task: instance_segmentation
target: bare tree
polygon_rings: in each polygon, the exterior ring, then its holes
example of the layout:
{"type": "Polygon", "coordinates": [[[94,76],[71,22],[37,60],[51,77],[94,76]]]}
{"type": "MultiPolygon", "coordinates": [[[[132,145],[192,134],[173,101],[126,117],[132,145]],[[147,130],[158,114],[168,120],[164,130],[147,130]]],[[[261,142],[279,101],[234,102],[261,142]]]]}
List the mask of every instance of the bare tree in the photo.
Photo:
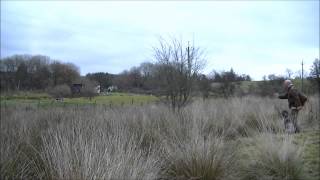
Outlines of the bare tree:
{"type": "Polygon", "coordinates": [[[317,86],[318,90],[319,96],[320,99],[320,63],[319,59],[315,59],[311,68],[310,76],[311,74],[311,76],[315,81],[318,87],[317,86]]]}
{"type": "Polygon", "coordinates": [[[160,37],[158,47],[154,47],[154,56],[158,63],[158,71],[160,76],[159,81],[160,88],[167,98],[171,105],[174,111],[177,107],[178,110],[189,102],[191,95],[192,89],[199,71],[201,70],[205,62],[203,54],[199,47],[192,46],[186,45],[180,40],[173,38],[167,41],[160,37]]]}
{"type": "Polygon", "coordinates": [[[293,71],[287,68],[285,71],[286,73],[286,79],[291,79],[293,74],[294,74],[293,71]]]}
{"type": "Polygon", "coordinates": [[[90,100],[91,101],[93,97],[98,95],[96,88],[98,84],[98,82],[93,81],[87,78],[81,78],[81,84],[83,84],[83,88],[82,86],[80,94],[83,97],[88,97],[90,100]]]}
{"type": "Polygon", "coordinates": [[[58,61],[54,61],[50,66],[51,74],[54,86],[61,84],[66,84],[71,85],[73,81],[80,77],[79,68],[73,64],[71,63],[62,63],[58,61]]]}
{"type": "MultiPolygon", "coordinates": [[[[310,76],[312,77],[312,81],[317,85],[314,86],[317,86],[318,96],[318,106],[320,106],[320,61],[319,59],[315,59],[311,68],[310,76]]],[[[318,117],[319,117],[319,112],[315,115],[318,117]]]]}

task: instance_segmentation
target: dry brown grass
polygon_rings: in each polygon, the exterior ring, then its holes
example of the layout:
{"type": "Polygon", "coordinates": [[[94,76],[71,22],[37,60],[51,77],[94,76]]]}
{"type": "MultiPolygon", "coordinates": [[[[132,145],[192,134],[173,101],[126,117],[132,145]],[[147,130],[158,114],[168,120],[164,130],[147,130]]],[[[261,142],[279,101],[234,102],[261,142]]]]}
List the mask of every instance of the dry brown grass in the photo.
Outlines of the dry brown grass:
{"type": "MultiPolygon", "coordinates": [[[[107,109],[103,106],[63,107],[42,108],[18,106],[14,107],[1,108],[1,134],[0,145],[1,154],[0,167],[1,179],[24,178],[32,179],[36,178],[53,179],[188,179],[234,179],[247,177],[248,173],[254,176],[278,177],[283,171],[274,174],[264,171],[246,171],[250,164],[243,165],[242,162],[247,159],[243,153],[252,148],[256,155],[251,157],[258,162],[265,162],[264,149],[261,144],[265,145],[269,144],[271,149],[267,152],[274,157],[274,162],[262,164],[264,168],[269,165],[271,169],[279,165],[285,169],[291,167],[298,170],[302,165],[299,153],[304,150],[302,146],[294,144],[290,138],[270,138],[266,141],[260,137],[278,136],[283,137],[283,123],[280,119],[274,105],[282,109],[287,109],[286,101],[274,99],[248,97],[244,98],[216,99],[204,101],[195,101],[178,113],[174,113],[163,105],[137,106],[129,106],[117,109],[107,109]],[[256,143],[246,146],[244,139],[248,139],[256,143]],[[276,160],[284,157],[295,161],[289,162],[276,160]]],[[[319,129],[318,123],[319,111],[315,100],[311,99],[299,117],[303,131],[319,129]]],[[[288,173],[298,173],[297,177],[305,176],[305,171],[296,171],[288,173]]]]}

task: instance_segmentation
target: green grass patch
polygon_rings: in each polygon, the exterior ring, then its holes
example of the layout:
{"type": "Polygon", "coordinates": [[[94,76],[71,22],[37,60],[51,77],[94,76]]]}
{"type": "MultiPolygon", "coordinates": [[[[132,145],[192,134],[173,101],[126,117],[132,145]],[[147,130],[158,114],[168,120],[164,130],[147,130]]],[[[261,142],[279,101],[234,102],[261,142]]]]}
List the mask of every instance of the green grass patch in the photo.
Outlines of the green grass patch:
{"type": "Polygon", "coordinates": [[[18,93],[10,94],[1,94],[0,99],[1,100],[34,100],[45,99],[49,99],[51,98],[49,94],[45,93],[26,92],[16,92],[18,93]]]}
{"type": "Polygon", "coordinates": [[[302,146],[303,144],[305,147],[305,151],[303,159],[305,165],[308,172],[306,172],[310,175],[310,179],[315,180],[316,180],[320,179],[320,171],[319,173],[320,167],[320,134],[319,130],[314,130],[316,131],[311,131],[300,133],[295,135],[295,143],[302,146]]]}
{"type": "Polygon", "coordinates": [[[142,105],[147,103],[154,102],[159,100],[157,97],[150,95],[131,94],[127,93],[113,93],[109,95],[103,95],[97,96],[90,98],[84,97],[70,98],[66,98],[62,101],[57,101],[53,98],[44,94],[37,94],[39,95],[34,94],[31,96],[23,96],[19,95],[11,96],[1,96],[1,105],[14,105],[21,104],[30,105],[47,106],[56,105],[54,106],[67,105],[112,105],[110,106],[117,105],[142,105]]]}

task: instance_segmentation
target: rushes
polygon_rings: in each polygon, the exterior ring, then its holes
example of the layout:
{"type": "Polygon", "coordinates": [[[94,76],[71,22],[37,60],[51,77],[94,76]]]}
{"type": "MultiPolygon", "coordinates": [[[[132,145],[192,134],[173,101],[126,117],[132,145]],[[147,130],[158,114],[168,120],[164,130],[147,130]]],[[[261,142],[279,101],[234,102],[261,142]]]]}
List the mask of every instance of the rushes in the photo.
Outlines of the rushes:
{"type": "Polygon", "coordinates": [[[233,173],[233,162],[235,161],[234,154],[235,149],[226,145],[221,138],[217,137],[210,137],[206,139],[197,136],[187,141],[181,141],[169,142],[165,143],[165,162],[166,166],[165,171],[165,179],[209,179],[213,180],[218,179],[223,179],[230,178],[231,173],[233,173]]]}
{"type": "Polygon", "coordinates": [[[102,124],[102,115],[95,119],[87,119],[84,115],[84,119],[73,119],[61,126],[51,129],[43,139],[44,144],[43,157],[48,163],[52,171],[51,177],[58,179],[155,179],[159,170],[155,154],[155,150],[148,152],[148,156],[140,147],[139,136],[129,131],[122,121],[116,122],[112,119],[102,124]],[[114,124],[114,129],[110,128],[110,124],[114,124]]]}
{"type": "MultiPolygon", "coordinates": [[[[102,106],[65,107],[39,108],[11,107],[1,108],[1,124],[0,149],[1,153],[0,170],[0,179],[103,179],[247,179],[291,179],[305,177],[301,155],[303,149],[292,142],[292,137],[283,135],[283,123],[272,105],[282,103],[277,100],[247,97],[247,98],[218,99],[205,101],[196,101],[179,112],[173,112],[163,105],[141,106],[126,106],[120,109],[107,109],[102,106]]],[[[303,128],[314,128],[315,119],[309,113],[307,122],[303,128]]],[[[310,100],[313,105],[308,106],[308,112],[317,112],[314,102],[310,100]]],[[[286,108],[287,106],[284,102],[281,107],[286,108]]],[[[305,118],[305,112],[300,118],[305,118]]]]}
{"type": "Polygon", "coordinates": [[[53,177],[59,179],[138,179],[154,179],[157,174],[157,162],[152,151],[147,157],[142,150],[137,147],[135,136],[130,138],[123,134],[119,134],[108,137],[104,135],[100,136],[91,136],[96,139],[87,138],[82,135],[70,135],[74,137],[62,137],[66,134],[60,134],[54,133],[43,139],[46,143],[44,147],[44,158],[47,159],[51,169],[55,170],[53,177]]]}
{"type": "Polygon", "coordinates": [[[306,175],[304,172],[304,167],[303,163],[302,154],[303,147],[295,145],[293,142],[292,136],[286,135],[282,137],[276,137],[271,134],[262,134],[259,136],[254,138],[251,143],[252,143],[250,148],[246,148],[243,152],[247,159],[243,160],[241,166],[240,164],[241,169],[239,177],[242,177],[242,179],[248,179],[257,180],[261,179],[290,180],[295,180],[306,179],[306,175]]]}

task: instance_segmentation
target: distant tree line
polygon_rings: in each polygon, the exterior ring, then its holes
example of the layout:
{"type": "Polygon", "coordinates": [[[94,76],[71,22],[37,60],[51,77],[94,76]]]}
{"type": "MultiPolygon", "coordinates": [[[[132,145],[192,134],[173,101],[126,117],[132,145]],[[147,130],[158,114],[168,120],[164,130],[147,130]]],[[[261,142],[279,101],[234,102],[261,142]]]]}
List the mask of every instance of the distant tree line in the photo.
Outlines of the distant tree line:
{"type": "Polygon", "coordinates": [[[98,85],[100,86],[101,91],[104,91],[108,89],[108,87],[112,86],[114,82],[114,78],[117,76],[106,72],[96,72],[94,73],[87,73],[85,77],[90,80],[94,82],[98,85]]]}
{"type": "MultiPolygon", "coordinates": [[[[250,76],[245,74],[237,74],[232,68],[228,71],[213,71],[208,75],[199,73],[195,75],[192,85],[193,93],[196,94],[201,95],[204,99],[210,96],[220,97],[241,96],[246,95],[269,96],[274,96],[275,93],[283,92],[283,81],[286,79],[291,79],[297,88],[301,90],[301,77],[297,76],[293,77],[290,72],[290,77],[286,76],[271,74],[264,76],[262,80],[253,82],[250,76]]],[[[166,94],[164,86],[170,87],[164,82],[167,78],[167,83],[171,82],[174,83],[178,82],[172,75],[165,73],[163,64],[156,61],[155,63],[147,62],[141,63],[140,66],[133,67],[129,70],[125,70],[117,75],[113,75],[105,74],[105,83],[109,85],[110,84],[116,85],[121,91],[139,93],[147,93],[161,96],[166,94]]],[[[311,72],[309,76],[305,77],[303,93],[312,94],[319,92],[319,64],[319,60],[316,58],[311,68],[311,72]]],[[[94,78],[96,82],[100,78],[94,78]]],[[[102,73],[92,73],[97,75],[102,73]]]]}
{"type": "Polygon", "coordinates": [[[75,65],[71,63],[64,63],[57,60],[51,60],[48,56],[36,55],[35,56],[29,55],[16,55],[7,57],[0,60],[0,70],[1,80],[0,87],[1,91],[10,91],[15,90],[19,91],[24,90],[44,90],[48,88],[63,84],[68,84],[69,86],[72,82],[80,77],[79,68],[75,65]]]}
{"type": "MultiPolygon", "coordinates": [[[[218,97],[243,96],[246,95],[269,96],[274,96],[275,93],[283,92],[283,81],[286,79],[291,79],[299,90],[301,90],[301,77],[297,75],[294,78],[292,71],[288,69],[286,70],[287,74],[285,75],[279,75],[271,74],[264,76],[262,80],[251,82],[252,80],[250,76],[245,74],[237,74],[232,68],[228,71],[223,71],[219,72],[214,70],[208,75],[198,73],[194,76],[192,86],[192,93],[201,96],[205,99],[211,96],[218,97]]],[[[162,62],[156,61],[154,63],[150,62],[144,62],[139,65],[116,75],[101,72],[97,73],[90,73],[85,76],[100,83],[101,87],[106,88],[112,85],[116,85],[120,91],[137,93],[152,94],[161,96],[165,95],[167,90],[163,87],[170,87],[169,83],[171,82],[175,84],[179,80],[173,78],[174,76],[168,73],[169,69],[165,70],[169,66],[164,66],[162,62]]],[[[310,68],[310,74],[305,76],[303,92],[309,94],[320,93],[319,82],[320,82],[319,73],[319,59],[315,59],[312,66],[310,68]]]]}
{"type": "Polygon", "coordinates": [[[308,78],[314,86],[315,88],[316,86],[316,91],[317,91],[319,95],[319,100],[320,98],[320,61],[319,59],[315,59],[312,66],[311,65],[310,77],[308,78]]]}
{"type": "MultiPolygon", "coordinates": [[[[175,84],[179,81],[174,79],[174,75],[170,74],[166,76],[165,69],[166,67],[159,63],[143,62],[140,66],[134,67],[129,70],[126,70],[119,74],[114,76],[112,80],[113,84],[117,85],[120,90],[128,92],[143,93],[147,93],[161,96],[166,95],[166,91],[165,87],[169,88],[170,86],[166,84],[172,83],[175,84]]],[[[226,97],[233,96],[239,94],[240,88],[240,84],[245,81],[251,81],[251,76],[243,74],[237,74],[231,67],[230,71],[224,71],[220,72],[214,71],[211,74],[207,75],[199,73],[194,75],[191,89],[193,94],[202,96],[205,99],[212,95],[217,96],[221,96],[226,97]]]]}
{"type": "Polygon", "coordinates": [[[214,92],[219,96],[227,97],[234,96],[236,92],[240,92],[238,91],[242,89],[239,87],[241,84],[241,82],[246,81],[251,81],[251,77],[250,76],[245,74],[239,75],[234,72],[233,68],[231,68],[230,71],[223,71],[219,73],[220,72],[214,71],[211,74],[211,76],[212,82],[216,84],[213,89],[214,92]]]}
{"type": "MultiPolygon", "coordinates": [[[[80,83],[87,84],[83,90],[84,96],[92,97],[96,94],[92,90],[96,85],[100,85],[102,91],[106,90],[111,86],[117,86],[119,91],[128,92],[150,94],[158,96],[165,97],[173,108],[180,108],[190,101],[190,97],[195,96],[200,96],[205,99],[211,96],[218,97],[224,97],[249,95],[272,96],[276,93],[283,91],[282,83],[286,79],[292,79],[297,88],[301,89],[301,77],[296,76],[294,79],[290,70],[287,70],[288,77],[271,74],[263,77],[262,81],[251,82],[251,76],[244,74],[237,74],[232,68],[228,71],[213,71],[209,75],[201,74],[200,71],[204,63],[204,58],[199,48],[187,45],[185,47],[182,42],[172,38],[172,41],[167,41],[161,40],[159,46],[154,49],[155,55],[154,62],[145,62],[137,66],[118,74],[112,74],[105,72],[88,73],[85,77],[81,77],[77,66],[71,63],[65,63],[55,60],[53,60],[46,56],[38,55],[34,56],[30,55],[16,55],[4,58],[0,60],[0,72],[1,78],[0,91],[14,91],[35,90],[46,91],[57,96],[65,96],[70,95],[68,88],[74,83],[80,83]]],[[[304,92],[308,94],[320,93],[320,80],[319,76],[320,68],[319,59],[315,59],[308,77],[305,77],[304,85],[304,92]]]]}

